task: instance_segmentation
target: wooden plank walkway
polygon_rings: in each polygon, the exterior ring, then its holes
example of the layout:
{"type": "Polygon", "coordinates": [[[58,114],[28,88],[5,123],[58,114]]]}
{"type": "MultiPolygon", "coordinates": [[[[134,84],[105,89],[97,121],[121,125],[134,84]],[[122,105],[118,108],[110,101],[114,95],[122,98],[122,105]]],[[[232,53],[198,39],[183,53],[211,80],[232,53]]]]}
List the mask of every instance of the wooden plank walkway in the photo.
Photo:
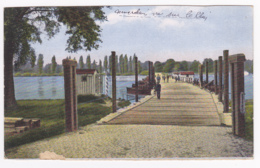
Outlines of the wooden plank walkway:
{"type": "Polygon", "coordinates": [[[109,121],[107,124],[140,124],[163,125],[179,125],[202,126],[220,126],[220,121],[216,107],[210,93],[197,87],[190,84],[184,83],[176,83],[172,80],[168,83],[162,83],[161,99],[159,99],[155,96],[146,102],[124,113],[109,121]]]}

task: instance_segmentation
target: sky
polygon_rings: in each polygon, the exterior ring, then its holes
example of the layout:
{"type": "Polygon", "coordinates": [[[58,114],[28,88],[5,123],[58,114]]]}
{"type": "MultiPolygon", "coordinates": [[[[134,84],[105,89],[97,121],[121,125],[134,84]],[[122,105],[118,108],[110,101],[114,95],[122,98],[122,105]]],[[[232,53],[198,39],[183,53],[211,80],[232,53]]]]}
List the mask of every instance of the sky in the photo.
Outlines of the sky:
{"type": "Polygon", "coordinates": [[[168,6],[113,6],[110,8],[104,8],[105,14],[109,20],[101,23],[97,22],[101,27],[102,31],[100,37],[103,42],[98,50],[86,51],[80,51],[76,53],[69,53],[65,51],[67,38],[69,37],[65,35],[66,27],[62,25],[60,33],[50,40],[43,33],[42,38],[42,44],[37,43],[32,45],[35,49],[37,57],[40,53],[44,55],[44,63],[50,63],[52,55],[55,55],[58,64],[61,64],[63,59],[70,56],[78,61],[82,54],[85,64],[87,55],[90,55],[92,61],[104,60],[104,56],[109,56],[111,51],[115,51],[117,55],[126,54],[129,56],[136,54],[139,60],[143,62],[148,60],[153,61],[159,61],[163,62],[171,58],[176,61],[180,61],[184,60],[189,61],[197,60],[202,61],[206,58],[216,59],[223,54],[223,50],[229,50],[229,55],[241,53],[244,53],[247,59],[253,59],[253,8],[250,6],[168,6]]]}

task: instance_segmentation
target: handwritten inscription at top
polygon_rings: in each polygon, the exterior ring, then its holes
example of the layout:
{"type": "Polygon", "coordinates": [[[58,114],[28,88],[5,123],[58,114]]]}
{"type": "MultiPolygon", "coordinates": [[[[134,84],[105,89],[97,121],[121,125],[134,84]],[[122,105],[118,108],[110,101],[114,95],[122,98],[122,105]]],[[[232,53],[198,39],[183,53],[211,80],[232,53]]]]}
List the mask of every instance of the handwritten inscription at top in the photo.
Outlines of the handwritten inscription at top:
{"type": "Polygon", "coordinates": [[[119,15],[119,16],[126,17],[140,17],[145,18],[158,17],[171,18],[188,19],[200,19],[206,21],[207,19],[207,17],[204,12],[198,11],[199,12],[195,12],[191,10],[184,14],[177,13],[171,12],[167,13],[159,12],[151,12],[153,13],[148,12],[144,12],[140,9],[135,10],[131,11],[125,11],[117,9],[116,11],[115,9],[115,13],[119,15]]]}

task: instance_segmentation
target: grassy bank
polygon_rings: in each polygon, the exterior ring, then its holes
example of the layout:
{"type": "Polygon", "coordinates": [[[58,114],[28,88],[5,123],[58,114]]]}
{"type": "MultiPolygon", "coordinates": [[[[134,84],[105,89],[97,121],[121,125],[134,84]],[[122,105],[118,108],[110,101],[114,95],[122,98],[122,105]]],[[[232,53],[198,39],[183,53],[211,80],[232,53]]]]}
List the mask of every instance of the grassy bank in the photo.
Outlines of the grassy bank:
{"type": "MultiPolygon", "coordinates": [[[[65,105],[64,100],[17,100],[18,106],[16,109],[9,110],[5,110],[5,117],[11,117],[34,118],[41,118],[41,127],[27,131],[23,133],[10,136],[5,136],[5,150],[13,147],[28,143],[47,138],[64,133],[65,131],[65,105]]],[[[107,107],[103,101],[92,102],[84,103],[86,101],[90,99],[81,97],[81,104],[78,105],[78,112],[79,126],[84,126],[95,122],[112,112],[111,107],[107,107]]],[[[95,99],[100,99],[100,97],[95,97],[95,99]]]]}
{"type": "Polygon", "coordinates": [[[245,116],[246,126],[246,139],[253,140],[253,101],[251,98],[250,100],[246,100],[246,112],[245,116]]]}

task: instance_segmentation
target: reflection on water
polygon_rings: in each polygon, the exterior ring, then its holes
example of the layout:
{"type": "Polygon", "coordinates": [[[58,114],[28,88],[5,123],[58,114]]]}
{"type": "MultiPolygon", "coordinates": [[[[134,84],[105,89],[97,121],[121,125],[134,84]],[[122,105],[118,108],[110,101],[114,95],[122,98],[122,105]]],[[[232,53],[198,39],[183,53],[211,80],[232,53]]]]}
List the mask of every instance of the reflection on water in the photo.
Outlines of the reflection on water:
{"type": "Polygon", "coordinates": [[[42,78],[38,78],[38,93],[40,98],[43,98],[44,96],[43,82],[43,79],[42,78]]]}
{"type": "Polygon", "coordinates": [[[56,82],[57,82],[55,77],[53,77],[51,81],[52,85],[52,95],[53,97],[56,96],[56,82]]]}

